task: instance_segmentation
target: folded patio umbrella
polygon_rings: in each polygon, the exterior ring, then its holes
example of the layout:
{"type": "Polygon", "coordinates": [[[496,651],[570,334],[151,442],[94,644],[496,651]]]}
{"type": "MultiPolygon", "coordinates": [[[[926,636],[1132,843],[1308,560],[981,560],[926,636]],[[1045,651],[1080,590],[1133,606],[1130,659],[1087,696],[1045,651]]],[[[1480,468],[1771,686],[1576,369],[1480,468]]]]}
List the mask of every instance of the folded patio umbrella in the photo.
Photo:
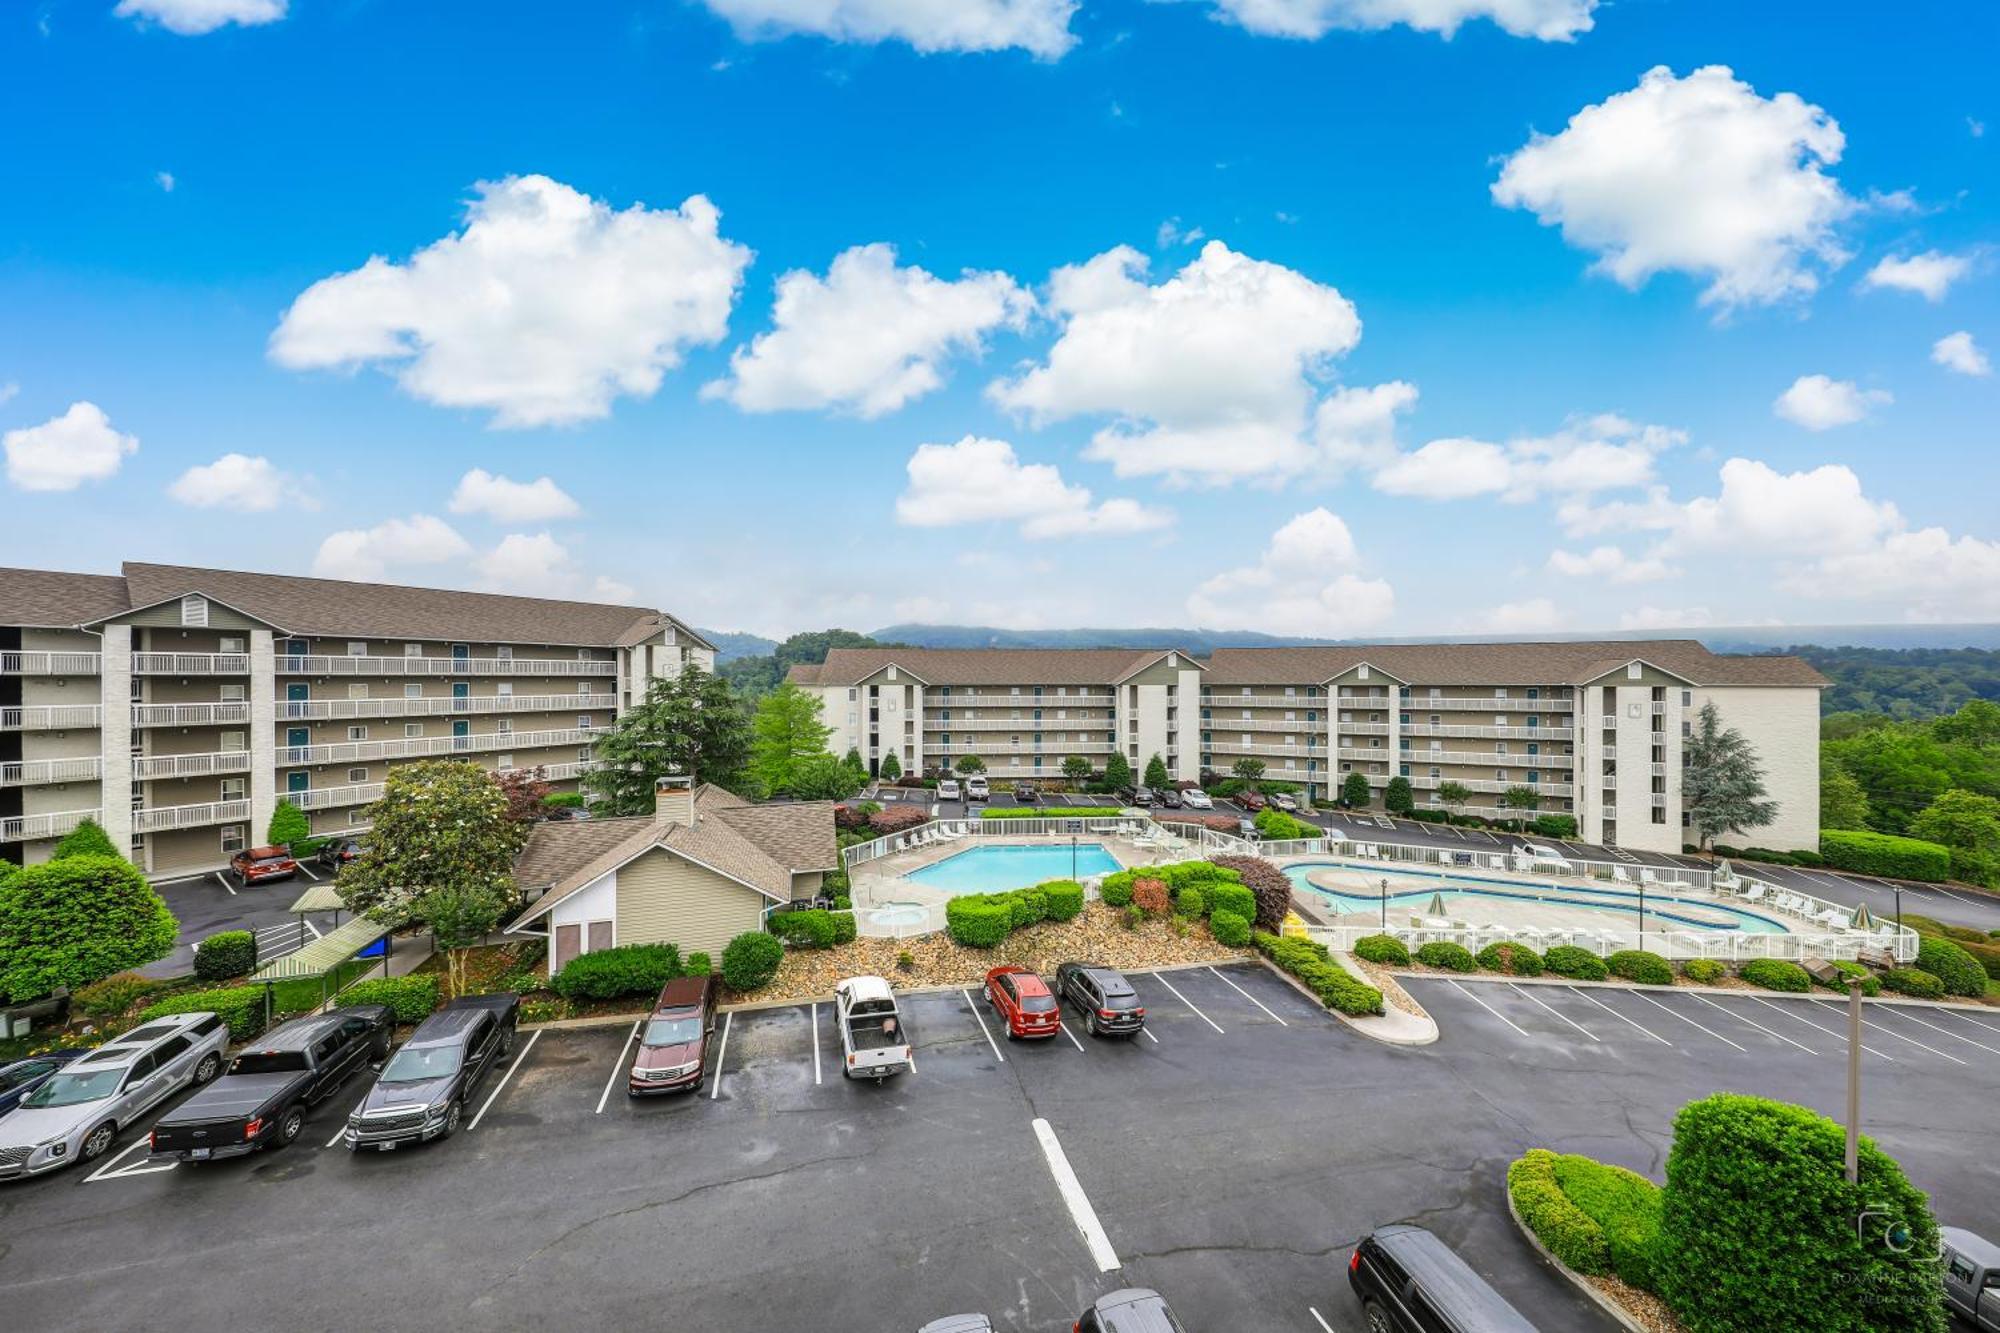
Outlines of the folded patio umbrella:
{"type": "Polygon", "coordinates": [[[1427,914],[1434,917],[1442,917],[1448,915],[1441,892],[1434,894],[1427,910],[1427,914]]]}
{"type": "Polygon", "coordinates": [[[1873,930],[1875,923],[1869,908],[1865,902],[1857,906],[1850,921],[1850,925],[1853,929],[1862,930],[1873,930]]]}

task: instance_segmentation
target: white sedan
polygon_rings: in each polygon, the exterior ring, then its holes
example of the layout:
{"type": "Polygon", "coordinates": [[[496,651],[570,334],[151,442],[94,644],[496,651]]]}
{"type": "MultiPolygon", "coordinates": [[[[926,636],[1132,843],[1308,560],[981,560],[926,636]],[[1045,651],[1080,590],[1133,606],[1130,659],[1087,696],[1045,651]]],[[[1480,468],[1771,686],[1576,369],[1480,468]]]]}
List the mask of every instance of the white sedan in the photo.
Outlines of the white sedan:
{"type": "Polygon", "coordinates": [[[1212,810],[1213,802],[1207,793],[1199,788],[1190,788],[1180,793],[1182,802],[1187,808],[1205,810],[1212,810]]]}

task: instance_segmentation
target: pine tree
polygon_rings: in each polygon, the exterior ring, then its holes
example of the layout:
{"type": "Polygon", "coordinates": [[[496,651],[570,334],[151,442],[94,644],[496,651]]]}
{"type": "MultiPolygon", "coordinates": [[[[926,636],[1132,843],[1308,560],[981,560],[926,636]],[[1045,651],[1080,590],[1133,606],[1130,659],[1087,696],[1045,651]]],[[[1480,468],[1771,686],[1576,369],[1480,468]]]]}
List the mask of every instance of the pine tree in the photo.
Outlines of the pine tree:
{"type": "Polygon", "coordinates": [[[673,772],[734,790],[742,789],[749,744],[749,720],[728,682],[693,665],[676,676],[652,678],[643,700],[620,717],[611,729],[593,742],[593,756],[599,766],[587,774],[583,782],[600,797],[606,814],[622,815],[652,813],[657,779],[673,772]]]}
{"type": "Polygon", "coordinates": [[[1408,814],[1414,810],[1415,806],[1412,788],[1408,778],[1399,775],[1390,780],[1384,792],[1384,809],[1391,813],[1408,814]]]}
{"type": "Polygon", "coordinates": [[[1149,759],[1144,770],[1144,785],[1156,791],[1169,786],[1171,781],[1168,771],[1162,756],[1156,752],[1149,759]]]}
{"type": "Polygon", "coordinates": [[[279,798],[267,827],[266,841],[268,845],[288,847],[311,839],[311,820],[301,808],[287,799],[279,798]]]}
{"type": "Polygon", "coordinates": [[[1105,768],[1105,783],[1114,789],[1121,789],[1132,785],[1133,774],[1129,762],[1121,751],[1114,751],[1107,761],[1105,768]]]}
{"type": "Polygon", "coordinates": [[[1749,742],[1737,730],[1723,726],[1716,705],[1710,700],[1699,711],[1694,732],[1684,745],[1683,803],[1699,845],[1705,848],[1724,832],[1746,832],[1770,824],[1775,820],[1779,806],[1767,797],[1762,768],[1749,742]]]}
{"type": "Polygon", "coordinates": [[[902,768],[899,760],[893,750],[884,753],[879,766],[880,777],[884,780],[893,782],[902,776],[902,768]]]}

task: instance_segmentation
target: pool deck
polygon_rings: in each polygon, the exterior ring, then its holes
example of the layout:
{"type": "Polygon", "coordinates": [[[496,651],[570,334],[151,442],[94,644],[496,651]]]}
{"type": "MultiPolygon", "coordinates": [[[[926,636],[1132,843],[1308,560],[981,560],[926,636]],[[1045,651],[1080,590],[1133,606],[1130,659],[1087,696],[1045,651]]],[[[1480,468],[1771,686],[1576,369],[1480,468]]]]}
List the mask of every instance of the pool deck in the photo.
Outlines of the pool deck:
{"type": "MultiPolygon", "coordinates": [[[[1366,900],[1375,896],[1381,879],[1391,881],[1387,913],[1391,926],[1421,925],[1432,892],[1463,895],[1446,903],[1449,916],[1479,927],[1526,926],[1544,930],[1604,924],[1605,913],[1629,917],[1639,901],[1637,886],[1594,884],[1496,872],[1425,874],[1403,869],[1389,871],[1358,867],[1308,869],[1303,876],[1309,885],[1366,900]],[[1518,892],[1543,893],[1561,901],[1537,902],[1510,895],[1518,892]],[[1581,905],[1594,898],[1604,900],[1603,908],[1581,905]],[[1481,888],[1494,889],[1496,897],[1479,897],[1481,888]]],[[[1664,928],[1728,930],[1740,928],[1742,914],[1755,915],[1789,934],[1791,929],[1777,913],[1758,912],[1741,902],[1690,886],[1649,887],[1646,898],[1664,928]]],[[[1381,918],[1380,902],[1341,903],[1315,896],[1315,905],[1328,925],[1351,925],[1381,918]]]]}

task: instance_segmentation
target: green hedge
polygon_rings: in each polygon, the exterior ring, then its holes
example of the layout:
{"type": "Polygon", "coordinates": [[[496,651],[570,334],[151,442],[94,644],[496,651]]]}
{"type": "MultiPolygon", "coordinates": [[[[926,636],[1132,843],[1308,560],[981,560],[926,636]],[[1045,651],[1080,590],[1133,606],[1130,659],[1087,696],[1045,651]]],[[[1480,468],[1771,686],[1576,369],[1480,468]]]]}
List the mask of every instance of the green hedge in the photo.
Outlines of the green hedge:
{"type": "Polygon", "coordinates": [[[1741,977],[1750,984],[1772,990],[1794,993],[1808,993],[1811,988],[1811,976],[1796,963],[1778,959],[1757,959],[1744,964],[1740,970],[1741,977]]]}
{"type": "Polygon", "coordinates": [[[1129,872],[1121,872],[1104,878],[1099,887],[1100,898],[1108,906],[1122,908],[1131,903],[1134,878],[1129,872]]]}
{"type": "Polygon", "coordinates": [[[1050,881],[1038,886],[1046,897],[1048,919],[1057,922],[1065,922],[1073,919],[1081,913],[1085,899],[1084,887],[1075,880],[1059,879],[1050,881]]]}
{"type": "Polygon", "coordinates": [[[1606,970],[1613,975],[1641,984],[1650,985],[1672,985],[1674,980],[1672,965],[1662,956],[1654,952],[1641,950],[1623,950],[1612,953],[1605,961],[1606,970]]]}
{"type": "Polygon", "coordinates": [[[378,1003],[386,1004],[393,1008],[398,1023],[417,1023],[434,1011],[439,1001],[439,978],[434,974],[411,974],[403,976],[369,979],[357,982],[343,990],[334,1002],[341,1006],[378,1003]]]}
{"type": "MultiPolygon", "coordinates": [[[[1867,967],[1857,962],[1846,960],[1831,960],[1830,965],[1845,978],[1858,978],[1861,983],[1861,991],[1864,997],[1872,998],[1880,994],[1881,986],[1879,978],[1867,967]]],[[[1844,980],[1829,988],[1844,993],[1847,988],[1844,980]]]]}
{"type": "Polygon", "coordinates": [[[1107,807],[1051,807],[989,807],[982,810],[981,818],[994,820],[1041,818],[1086,818],[1109,819],[1119,817],[1119,808],[1107,807]]]}
{"type": "MultiPolygon", "coordinates": [[[[946,903],[946,928],[953,941],[967,948],[993,948],[1015,930],[1047,920],[1068,921],[1082,911],[1083,886],[1071,880],[1053,880],[1032,887],[991,894],[960,894],[946,903]]],[[[1124,899],[1129,902],[1130,890],[1128,881],[1124,899]]]]}
{"type": "Polygon", "coordinates": [[[120,1016],[140,999],[164,989],[171,983],[144,977],[134,972],[122,972],[78,989],[72,994],[72,1009],[88,1018],[99,1021],[120,1016]]]}
{"type": "Polygon", "coordinates": [[[1820,850],[1827,864],[1840,869],[1909,880],[1942,881],[1949,877],[1951,863],[1950,850],[1942,845],[1914,839],[1860,830],[1832,830],[1821,830],[1820,850]]]}
{"type": "Polygon", "coordinates": [[[1428,966],[1460,973],[1470,973],[1478,970],[1478,963],[1472,954],[1461,945],[1451,942],[1435,941],[1423,945],[1415,952],[1416,961],[1428,966]]]}
{"type": "Polygon", "coordinates": [[[1694,958],[1686,961],[1682,966],[1682,972],[1689,979],[1699,983],[1710,984],[1722,979],[1727,975],[1728,969],[1726,965],[1717,960],[1705,958],[1694,958]]]}
{"type": "Polygon", "coordinates": [[[1236,913],[1224,911],[1216,913],[1209,918],[1210,931],[1218,942],[1228,947],[1239,948],[1249,945],[1251,941],[1251,926],[1248,919],[1236,913]]]}
{"type": "Polygon", "coordinates": [[[837,932],[832,913],[824,909],[815,908],[773,913],[768,919],[768,927],[772,933],[793,947],[822,949],[832,947],[836,942],[837,932]]]}
{"type": "Polygon", "coordinates": [[[1476,955],[1479,966],[1486,970],[1521,976],[1538,976],[1544,971],[1545,965],[1540,953],[1529,946],[1511,941],[1501,941],[1487,946],[1476,955]]]}
{"type": "Polygon", "coordinates": [[[1921,938],[1916,966],[1920,970],[1936,976],[1950,995],[1973,998],[1983,997],[1988,976],[1985,967],[1964,947],[1948,939],[1921,938]]]}
{"type": "Polygon", "coordinates": [[[1369,962],[1387,966],[1409,966],[1411,959],[1407,946],[1399,939],[1391,935],[1379,934],[1363,937],[1356,941],[1353,951],[1357,957],[1369,962]]]}
{"type": "Polygon", "coordinates": [[[672,944],[637,944],[592,951],[575,957],[551,978],[551,988],[566,999],[605,999],[629,995],[656,995],[668,982],[681,974],[681,957],[678,947],[672,944]]]}
{"type": "Polygon", "coordinates": [[[1881,974],[1879,978],[1880,985],[1885,989],[1916,998],[1933,1000],[1942,998],[1945,993],[1944,983],[1933,974],[1914,968],[1895,968],[1881,974]]]}
{"type": "Polygon", "coordinates": [[[1198,886],[1190,886],[1174,896],[1173,909],[1176,915],[1198,919],[1207,916],[1208,906],[1203,890],[1198,886]]]}
{"type": "Polygon", "coordinates": [[[1551,948],[1543,955],[1547,971],[1576,980],[1603,981],[1610,975],[1604,961],[1587,950],[1571,945],[1560,945],[1551,948]]]}
{"type": "Polygon", "coordinates": [[[1330,1009],[1352,1015],[1373,1015],[1384,1013],[1383,997],[1379,990],[1354,977],[1332,960],[1325,947],[1309,939],[1295,936],[1282,937],[1263,932],[1253,932],[1252,944],[1278,967],[1299,979],[1330,1009]]]}
{"type": "Polygon", "coordinates": [[[194,973],[200,980],[221,981],[245,976],[255,969],[257,952],[254,933],[247,930],[227,930],[207,936],[196,947],[194,958],[194,973]]]}
{"type": "Polygon", "coordinates": [[[696,951],[688,954],[683,962],[683,974],[690,976],[708,976],[713,974],[714,967],[711,955],[704,951],[696,951]]]}
{"type": "Polygon", "coordinates": [[[1655,1288],[1662,1216],[1662,1190],[1650,1180],[1626,1169],[1577,1155],[1561,1155],[1553,1165],[1554,1179],[1567,1199],[1601,1229],[1611,1271],[1623,1281],[1644,1291],[1655,1288]]]}
{"type": "Polygon", "coordinates": [[[1253,822],[1260,834],[1267,840],[1281,841],[1323,838],[1327,836],[1324,830],[1285,812],[1272,808],[1266,808],[1255,816],[1253,822]]]}
{"type": "Polygon", "coordinates": [[[1249,920],[1255,920],[1257,906],[1255,894],[1249,887],[1230,881],[1219,881],[1202,890],[1206,899],[1210,913],[1229,912],[1249,920]]]}
{"type": "Polygon", "coordinates": [[[834,943],[838,945],[852,943],[858,936],[858,929],[854,913],[850,910],[837,910],[829,913],[834,929],[834,943]]]}
{"type": "Polygon", "coordinates": [[[247,1040],[262,1031],[265,1023],[265,988],[261,986],[241,986],[221,989],[180,993],[142,1009],[139,1017],[142,1022],[163,1016],[208,1011],[218,1014],[227,1023],[232,1040],[247,1040]]]}
{"type": "Polygon", "coordinates": [[[1510,1197],[1521,1220],[1561,1262],[1580,1274],[1601,1275],[1610,1271],[1609,1248],[1602,1227],[1571,1200],[1554,1175],[1558,1155],[1546,1149],[1532,1149],[1510,1165],[1506,1178],[1510,1197]]]}
{"type": "Polygon", "coordinates": [[[768,984],[775,976],[783,959],[783,946],[776,937],[763,930],[745,931],[733,938],[723,952],[721,971],[725,984],[738,993],[754,991],[768,984]]]}

